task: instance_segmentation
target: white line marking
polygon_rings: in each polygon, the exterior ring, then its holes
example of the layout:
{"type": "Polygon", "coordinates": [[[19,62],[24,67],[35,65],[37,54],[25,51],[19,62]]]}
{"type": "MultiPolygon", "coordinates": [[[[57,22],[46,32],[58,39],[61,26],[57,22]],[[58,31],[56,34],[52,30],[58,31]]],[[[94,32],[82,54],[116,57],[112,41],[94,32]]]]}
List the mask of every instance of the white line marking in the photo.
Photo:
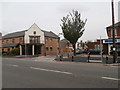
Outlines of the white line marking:
{"type": "Polygon", "coordinates": [[[10,65],[8,66],[18,67],[18,65],[10,65]]]}
{"type": "Polygon", "coordinates": [[[120,79],[115,78],[105,77],[101,77],[104,79],[116,80],[118,81],[119,79],[120,81],[120,79]]]}
{"type": "Polygon", "coordinates": [[[29,68],[38,70],[47,71],[59,73],[70,74],[73,74],[69,72],[65,72],[54,70],[45,69],[39,68],[31,67],[29,68]]]}

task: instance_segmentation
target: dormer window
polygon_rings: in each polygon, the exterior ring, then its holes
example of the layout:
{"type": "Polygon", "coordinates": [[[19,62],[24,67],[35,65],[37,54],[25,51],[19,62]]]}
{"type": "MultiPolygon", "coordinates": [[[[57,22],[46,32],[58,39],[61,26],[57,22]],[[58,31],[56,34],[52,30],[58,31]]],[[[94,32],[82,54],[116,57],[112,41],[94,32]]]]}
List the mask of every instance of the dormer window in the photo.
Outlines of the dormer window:
{"type": "Polygon", "coordinates": [[[12,43],[14,43],[14,41],[16,40],[12,39],[12,43]]]}

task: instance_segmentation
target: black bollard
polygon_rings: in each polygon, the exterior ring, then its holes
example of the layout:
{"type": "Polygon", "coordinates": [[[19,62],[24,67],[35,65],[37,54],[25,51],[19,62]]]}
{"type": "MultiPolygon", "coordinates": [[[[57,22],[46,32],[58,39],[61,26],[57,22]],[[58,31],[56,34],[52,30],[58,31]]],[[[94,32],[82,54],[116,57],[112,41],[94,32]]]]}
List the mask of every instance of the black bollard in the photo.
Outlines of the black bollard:
{"type": "Polygon", "coordinates": [[[90,51],[88,54],[88,63],[90,59],[90,51]]]}
{"type": "Polygon", "coordinates": [[[60,61],[62,61],[62,56],[60,54],[60,61]]]}
{"type": "Polygon", "coordinates": [[[72,56],[72,63],[74,60],[74,56],[72,56]]]}
{"type": "Polygon", "coordinates": [[[106,65],[108,62],[108,56],[106,56],[106,65]]]}

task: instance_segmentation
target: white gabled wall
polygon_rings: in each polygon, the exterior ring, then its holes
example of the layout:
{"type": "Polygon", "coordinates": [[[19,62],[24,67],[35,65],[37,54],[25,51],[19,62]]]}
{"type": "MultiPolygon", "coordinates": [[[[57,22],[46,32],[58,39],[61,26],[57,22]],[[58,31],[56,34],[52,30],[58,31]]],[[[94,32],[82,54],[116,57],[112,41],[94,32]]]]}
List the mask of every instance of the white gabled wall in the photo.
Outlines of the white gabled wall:
{"type": "Polygon", "coordinates": [[[40,36],[40,43],[45,44],[45,39],[43,38],[45,38],[43,30],[42,32],[41,29],[35,24],[33,24],[25,33],[24,39],[25,41],[23,42],[28,43],[29,43],[29,36],[34,36],[34,31],[36,31],[35,37],[36,36],[40,36]]]}

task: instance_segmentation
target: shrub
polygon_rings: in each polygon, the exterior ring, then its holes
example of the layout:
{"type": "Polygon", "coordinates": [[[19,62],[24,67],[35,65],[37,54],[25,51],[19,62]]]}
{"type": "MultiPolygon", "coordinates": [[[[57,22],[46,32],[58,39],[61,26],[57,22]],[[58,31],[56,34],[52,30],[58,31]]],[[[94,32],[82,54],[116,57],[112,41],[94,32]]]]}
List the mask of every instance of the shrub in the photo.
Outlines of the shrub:
{"type": "Polygon", "coordinates": [[[7,53],[4,53],[1,55],[6,56],[7,56],[7,53]]]}
{"type": "Polygon", "coordinates": [[[15,48],[9,53],[12,55],[19,55],[20,51],[19,48],[15,48]]]}

